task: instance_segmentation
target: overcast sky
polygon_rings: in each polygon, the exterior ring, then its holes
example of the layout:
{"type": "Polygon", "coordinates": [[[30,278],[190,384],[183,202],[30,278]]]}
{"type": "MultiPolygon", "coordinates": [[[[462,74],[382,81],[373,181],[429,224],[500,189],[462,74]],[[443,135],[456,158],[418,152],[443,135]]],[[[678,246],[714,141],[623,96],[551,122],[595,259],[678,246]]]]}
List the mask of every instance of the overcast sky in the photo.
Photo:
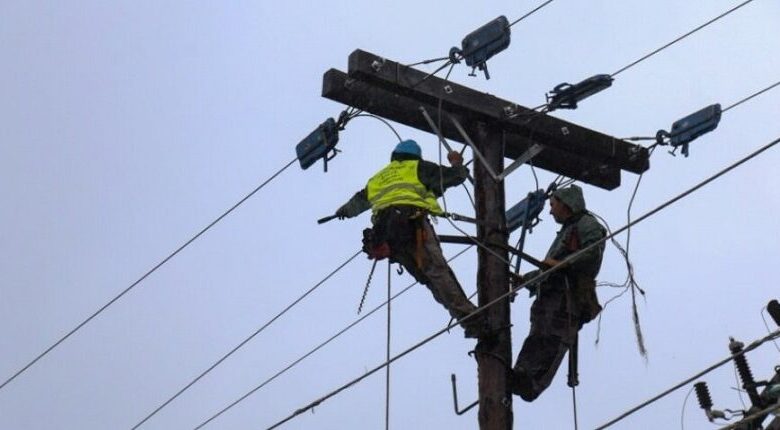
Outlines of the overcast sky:
{"type": "MultiPolygon", "coordinates": [[[[348,55],[358,47],[406,64],[444,55],[471,31],[503,13],[511,22],[539,3],[500,1],[287,2],[3,1],[0,5],[0,274],[0,382],[7,379],[295,157],[295,145],[325,118],[337,115],[345,106],[320,97],[323,72],[333,67],[345,70],[348,55]]],[[[128,429],[355,253],[369,216],[317,226],[316,219],[332,213],[386,163],[396,138],[383,123],[359,117],[341,133],[340,152],[324,174],[320,163],[303,172],[297,163],[0,392],[0,429],[128,429]]],[[[630,255],[646,297],[638,302],[649,358],[638,355],[627,295],[611,303],[603,314],[599,346],[595,322],[581,331],[578,407],[580,428],[593,428],[728,355],[728,336],[748,342],[767,334],[760,311],[777,293],[780,149],[775,148],[634,228],[630,255]]],[[[617,137],[650,135],[699,108],[718,102],[725,107],[780,79],[780,3],[756,0],[735,13],[618,76],[611,88],[583,102],[579,109],[553,115],[617,137]]],[[[558,0],[514,27],[510,47],[490,61],[491,79],[469,77],[465,65],[454,68],[451,80],[527,106],[538,106],[554,85],[614,71],[737,4],[735,0],[588,1],[558,0]]],[[[145,429],[191,429],[354,321],[370,264],[362,255],[141,427],[145,429]]],[[[385,356],[385,313],[381,310],[209,424],[208,429],[262,429],[381,363],[385,356]]],[[[476,429],[476,409],[460,417],[452,412],[450,373],[458,374],[460,403],[476,399],[476,363],[467,354],[475,345],[456,328],[392,365],[390,427],[476,429]]],[[[632,214],[639,216],[780,135],[778,88],[726,113],[717,129],[693,142],[689,159],[656,150],[638,193],[632,214]]],[[[292,421],[285,428],[359,429],[384,427],[384,378],[380,372],[292,421]]],[[[398,353],[445,326],[449,316],[424,287],[416,286],[392,303],[392,350],[398,353]]],[[[514,422],[517,429],[574,428],[565,363],[550,388],[533,404],[514,398],[514,422]]],[[[621,422],[615,428],[679,428],[687,386],[621,422]]],[[[610,192],[585,185],[588,207],[606,218],[614,229],[623,226],[636,175],[624,172],[622,187],[610,192]]],[[[707,374],[716,408],[742,409],[732,366],[707,374]]],[[[530,300],[522,293],[512,306],[513,355],[527,334],[530,300]]],[[[541,258],[558,227],[546,212],[543,221],[528,238],[526,251],[541,258]]],[[[757,379],[770,378],[780,350],[770,343],[748,355],[757,379]]],[[[536,187],[530,169],[524,166],[506,180],[508,206],[536,187]]],[[[468,294],[475,289],[476,252],[472,249],[451,264],[468,294]]],[[[621,283],[626,267],[615,249],[609,246],[599,279],[621,283]]],[[[381,263],[366,297],[366,310],[385,300],[387,265],[381,263]]],[[[713,429],[691,395],[685,409],[685,429],[713,429]]],[[[401,136],[418,140],[429,160],[439,152],[434,137],[396,124],[401,136]]],[[[453,189],[446,201],[455,212],[472,214],[465,191],[453,189]]],[[[392,291],[399,292],[413,281],[411,276],[392,274],[392,291]]],[[[543,188],[557,175],[537,169],[543,188]]],[[[463,246],[445,245],[445,255],[454,256],[463,246]]],[[[599,289],[602,303],[619,291],[599,289]]],[[[453,235],[452,227],[440,221],[438,232],[453,235]]]]}

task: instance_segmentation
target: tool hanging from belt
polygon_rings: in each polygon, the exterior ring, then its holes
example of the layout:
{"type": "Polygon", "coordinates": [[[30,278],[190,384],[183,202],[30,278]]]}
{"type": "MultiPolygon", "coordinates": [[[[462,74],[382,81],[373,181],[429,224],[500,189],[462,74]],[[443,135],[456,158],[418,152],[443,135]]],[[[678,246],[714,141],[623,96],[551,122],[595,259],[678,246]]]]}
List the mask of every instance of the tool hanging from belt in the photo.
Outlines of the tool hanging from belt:
{"type": "Polygon", "coordinates": [[[424,244],[427,239],[427,233],[424,227],[426,213],[423,211],[417,211],[410,219],[415,230],[415,239],[416,243],[415,248],[415,264],[418,269],[423,269],[424,244]]]}

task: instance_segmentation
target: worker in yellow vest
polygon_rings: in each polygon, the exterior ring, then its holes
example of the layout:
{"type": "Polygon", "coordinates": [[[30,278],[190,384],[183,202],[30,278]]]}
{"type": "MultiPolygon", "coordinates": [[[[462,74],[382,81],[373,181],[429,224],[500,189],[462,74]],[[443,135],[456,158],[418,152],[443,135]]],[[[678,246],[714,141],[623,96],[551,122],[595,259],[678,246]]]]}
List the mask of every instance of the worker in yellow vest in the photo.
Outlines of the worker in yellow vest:
{"type": "MultiPolygon", "coordinates": [[[[367,185],[336,211],[336,215],[341,219],[354,217],[371,208],[373,228],[364,230],[364,251],[377,260],[387,258],[402,265],[418,282],[427,286],[436,300],[446,308],[452,317],[460,321],[477,308],[469,301],[444,257],[437,237],[428,217],[444,214],[436,199],[448,188],[462,184],[469,175],[468,167],[463,166],[462,156],[457,152],[449,152],[448,157],[452,168],[422,160],[420,146],[414,140],[405,140],[397,145],[391,155],[391,162],[368,181],[367,185]]],[[[478,314],[461,322],[467,338],[475,338],[487,334],[485,314],[478,314]]]]}

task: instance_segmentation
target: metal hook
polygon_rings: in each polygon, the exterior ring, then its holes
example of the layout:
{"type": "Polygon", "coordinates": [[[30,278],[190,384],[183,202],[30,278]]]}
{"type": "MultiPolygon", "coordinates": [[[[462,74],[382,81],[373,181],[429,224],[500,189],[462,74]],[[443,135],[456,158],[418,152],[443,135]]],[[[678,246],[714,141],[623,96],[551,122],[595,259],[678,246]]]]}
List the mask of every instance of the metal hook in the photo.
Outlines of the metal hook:
{"type": "Polygon", "coordinates": [[[456,381],[456,375],[451,373],[451,377],[453,396],[453,401],[455,413],[458,415],[462,415],[479,404],[479,400],[474,402],[462,410],[459,410],[458,401],[456,381]]]}

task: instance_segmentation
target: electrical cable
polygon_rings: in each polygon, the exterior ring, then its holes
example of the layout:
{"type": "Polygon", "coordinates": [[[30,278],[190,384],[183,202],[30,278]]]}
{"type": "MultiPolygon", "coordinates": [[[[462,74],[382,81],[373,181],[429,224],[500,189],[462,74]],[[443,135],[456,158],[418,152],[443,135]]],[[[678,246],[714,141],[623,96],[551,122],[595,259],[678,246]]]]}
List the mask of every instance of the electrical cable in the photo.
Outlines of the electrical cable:
{"type": "Polygon", "coordinates": [[[316,284],[272,318],[233,348],[187,384],[132,427],[132,430],[136,430],[151,418],[218,366],[268,327],[327,281],[344,267],[355,259],[363,250],[358,251],[316,284]]]}
{"type": "MultiPolygon", "coordinates": [[[[600,245],[606,241],[654,215],[686,197],[741,165],[780,143],[780,138],[777,138],[697,184],[660,205],[609,235],[574,253],[567,257],[559,264],[513,288],[508,292],[481,306],[461,320],[438,331],[395,356],[390,360],[378,366],[309,404],[295,411],[289,416],[273,425],[269,429],[276,428],[297,416],[317,406],[375,373],[391,363],[405,356],[439,336],[454,326],[472,318],[486,309],[506,299],[525,286],[538,281],[558,271],[568,263],[578,258],[583,254],[600,245]]],[[[617,422],[684,385],[726,363],[736,357],[752,350],[764,343],[780,336],[780,330],[754,342],[738,353],[729,356],[729,358],[668,391],[633,409],[598,429],[602,429],[617,422]]]]}
{"type": "Polygon", "coordinates": [[[143,281],[207,231],[259,191],[297,161],[296,157],[275,173],[213,221],[157,264],[129,286],[102,306],[74,328],[38,355],[31,361],[3,382],[0,386],[0,391],[54,349],[100,314],[129,292],[143,281]]]}
{"type": "Polygon", "coordinates": [[[623,67],[614,72],[610,76],[613,78],[624,71],[629,69],[660,52],[704,28],[726,16],[746,5],[752,2],[754,0],[747,0],[742,3],[734,7],[718,16],[699,26],[670,42],[623,67]]]}
{"type": "Polygon", "coordinates": [[[396,136],[398,138],[399,142],[403,141],[403,140],[400,135],[392,125],[386,120],[385,119],[378,116],[372,114],[362,113],[362,111],[360,111],[360,112],[354,115],[350,116],[350,120],[351,119],[359,117],[371,117],[379,120],[389,127],[396,136]]]}
{"type": "Polygon", "coordinates": [[[779,81],[737,102],[725,108],[721,112],[721,114],[733,108],[738,106],[743,103],[748,101],[757,96],[772,89],[777,86],[780,85],[780,81],[779,81]]]}
{"type": "Polygon", "coordinates": [[[509,25],[510,28],[519,22],[535,13],[549,4],[554,0],[548,0],[542,4],[514,21],[510,24],[509,25]]]}
{"type": "Polygon", "coordinates": [[[691,394],[694,390],[694,386],[691,386],[691,388],[686,395],[682,406],[680,421],[681,426],[681,430],[685,430],[685,426],[684,421],[686,405],[689,398],[691,394]]]}
{"type": "MultiPolygon", "coordinates": [[[[764,315],[764,312],[767,311],[767,306],[765,306],[761,309],[760,314],[763,322],[768,332],[771,332],[771,329],[764,315]]],[[[778,346],[777,342],[773,340],[773,343],[776,349],[780,352],[780,346],[778,346]]]]}
{"type": "MultiPolygon", "coordinates": [[[[756,348],[764,343],[780,336],[780,330],[775,332],[750,344],[743,350],[731,355],[700,372],[646,401],[624,413],[618,417],[596,428],[595,430],[601,430],[607,428],[645,407],[664,397],[682,387],[726,364],[734,359],[756,348]]],[[[729,426],[728,428],[733,428],[729,426]]]]}
{"type": "MultiPolygon", "coordinates": [[[[721,110],[721,115],[729,110],[738,106],[780,85],[780,81],[777,82],[742,99],[736,102],[721,110]]],[[[620,139],[620,140],[635,141],[655,141],[657,142],[658,138],[654,136],[633,136],[620,139]]],[[[648,147],[651,151],[657,147],[659,143],[656,143],[648,147]]]]}
{"type": "MultiPolygon", "coordinates": [[[[194,430],[200,429],[244,400],[277,378],[281,376],[307,358],[360,323],[403,294],[419,283],[413,282],[402,290],[394,295],[390,300],[380,304],[356,320],[291,363],[284,368],[265,380],[243,395],[198,425],[194,430]]],[[[474,246],[470,245],[457,253],[446,261],[450,262],[464,254],[474,246]]]]}
{"type": "Polygon", "coordinates": [[[744,410],[748,409],[742,394],[743,390],[739,389],[740,383],[738,372],[738,369],[735,362],[733,368],[734,369],[734,373],[736,385],[734,388],[737,391],[739,400],[744,410]]]}

